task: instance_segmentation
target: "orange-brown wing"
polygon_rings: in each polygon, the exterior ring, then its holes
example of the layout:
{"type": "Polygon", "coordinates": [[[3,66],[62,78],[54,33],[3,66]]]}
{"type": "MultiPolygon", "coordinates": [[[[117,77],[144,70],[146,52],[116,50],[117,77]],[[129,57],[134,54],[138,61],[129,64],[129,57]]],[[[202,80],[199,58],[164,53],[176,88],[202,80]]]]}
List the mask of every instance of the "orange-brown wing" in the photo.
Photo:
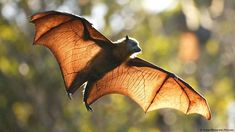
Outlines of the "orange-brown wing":
{"type": "Polygon", "coordinates": [[[63,76],[66,88],[71,93],[75,92],[76,89],[86,81],[85,75],[81,74],[80,75],[81,71],[85,69],[88,62],[99,52],[104,48],[111,47],[113,43],[110,41],[95,29],[92,26],[88,21],[83,18],[69,14],[53,11],[47,11],[49,12],[38,13],[32,16],[31,20],[35,25],[36,32],[35,33],[34,44],[38,44],[43,45],[49,48],[52,52],[56,58],[60,66],[63,76]],[[70,87],[75,84],[76,86],[70,87]]]}
{"type": "Polygon", "coordinates": [[[122,94],[129,97],[135,101],[146,112],[162,108],[173,108],[181,111],[186,114],[197,113],[203,115],[206,119],[210,119],[211,117],[210,111],[207,103],[205,99],[199,94],[188,84],[181,79],[177,77],[173,74],[164,70],[141,59],[137,58],[132,59],[118,67],[112,71],[108,73],[100,80],[92,88],[88,98],[88,104],[91,104],[98,99],[103,96],[107,94],[116,93],[122,94]]]}

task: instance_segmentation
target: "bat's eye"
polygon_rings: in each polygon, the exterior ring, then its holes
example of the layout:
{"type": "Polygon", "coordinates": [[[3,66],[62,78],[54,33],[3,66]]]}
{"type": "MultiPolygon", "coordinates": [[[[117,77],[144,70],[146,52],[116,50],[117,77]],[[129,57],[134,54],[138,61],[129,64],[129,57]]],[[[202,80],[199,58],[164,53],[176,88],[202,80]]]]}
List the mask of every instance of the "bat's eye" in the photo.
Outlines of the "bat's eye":
{"type": "Polygon", "coordinates": [[[127,43],[132,47],[136,45],[135,43],[131,42],[127,43]]]}
{"type": "Polygon", "coordinates": [[[132,47],[133,45],[133,47],[138,45],[138,42],[134,41],[135,40],[130,40],[130,42],[129,42],[132,47]]]}

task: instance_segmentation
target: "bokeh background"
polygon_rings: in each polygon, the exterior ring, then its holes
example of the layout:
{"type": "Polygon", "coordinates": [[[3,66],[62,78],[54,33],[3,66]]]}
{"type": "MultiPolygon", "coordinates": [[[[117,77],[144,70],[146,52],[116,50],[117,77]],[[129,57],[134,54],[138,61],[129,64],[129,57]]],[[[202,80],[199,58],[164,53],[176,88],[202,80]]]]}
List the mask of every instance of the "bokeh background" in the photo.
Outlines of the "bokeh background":
{"type": "Polygon", "coordinates": [[[235,0],[229,0],[116,0],[112,1],[106,0],[52,0],[48,1],[44,0],[0,0],[0,132],[16,131],[41,132],[47,131],[54,132],[81,131],[87,132],[92,131],[125,131],[134,132],[147,131],[151,132],[166,131],[200,131],[200,129],[235,129],[235,27],[235,0]],[[170,109],[162,109],[145,114],[140,107],[128,98],[121,95],[111,95],[103,97],[93,105],[95,112],[91,113],[87,112],[82,101],[82,96],[81,92],[76,92],[72,101],[68,100],[58,64],[52,54],[45,47],[32,45],[34,33],[34,27],[30,20],[31,15],[40,11],[46,11],[49,10],[55,10],[77,14],[85,17],[100,31],[109,38],[114,41],[126,35],[136,38],[140,43],[144,53],[139,56],[170,71],[175,73],[184,79],[206,98],[210,106],[213,118],[209,121],[199,115],[191,115],[187,116],[178,111],[170,109]]]}

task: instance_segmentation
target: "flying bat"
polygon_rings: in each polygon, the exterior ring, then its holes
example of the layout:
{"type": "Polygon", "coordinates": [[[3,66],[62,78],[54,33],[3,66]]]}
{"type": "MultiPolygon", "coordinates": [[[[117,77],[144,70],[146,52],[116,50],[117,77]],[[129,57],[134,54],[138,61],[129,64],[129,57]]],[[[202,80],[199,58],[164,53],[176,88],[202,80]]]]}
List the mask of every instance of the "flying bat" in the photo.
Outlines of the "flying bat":
{"type": "Polygon", "coordinates": [[[83,97],[83,101],[88,111],[92,111],[91,104],[104,95],[116,93],[124,95],[130,98],[134,101],[146,112],[162,108],[171,108],[176,109],[186,114],[196,113],[201,115],[208,119],[212,118],[209,107],[205,99],[198,93],[186,82],[172,73],[165,70],[142,59],[137,57],[130,57],[142,51],[137,40],[134,39],[127,36],[115,42],[111,41],[94,28],[92,26],[85,18],[70,14],[54,11],[49,11],[47,12],[37,13],[31,17],[31,22],[35,23],[35,36],[33,42],[34,44],[43,45],[49,48],[54,55],[59,64],[63,77],[66,89],[69,96],[72,96],[78,88],[84,86],[83,97]]]}

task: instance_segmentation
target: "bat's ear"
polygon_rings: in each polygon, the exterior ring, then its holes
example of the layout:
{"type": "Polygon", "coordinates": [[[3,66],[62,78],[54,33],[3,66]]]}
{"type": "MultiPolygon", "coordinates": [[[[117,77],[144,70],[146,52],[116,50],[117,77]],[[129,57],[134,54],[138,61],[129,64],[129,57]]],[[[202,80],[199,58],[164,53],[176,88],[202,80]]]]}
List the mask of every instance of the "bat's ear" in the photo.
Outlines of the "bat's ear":
{"type": "Polygon", "coordinates": [[[129,36],[127,34],[126,36],[126,40],[129,40],[129,36]]]}

